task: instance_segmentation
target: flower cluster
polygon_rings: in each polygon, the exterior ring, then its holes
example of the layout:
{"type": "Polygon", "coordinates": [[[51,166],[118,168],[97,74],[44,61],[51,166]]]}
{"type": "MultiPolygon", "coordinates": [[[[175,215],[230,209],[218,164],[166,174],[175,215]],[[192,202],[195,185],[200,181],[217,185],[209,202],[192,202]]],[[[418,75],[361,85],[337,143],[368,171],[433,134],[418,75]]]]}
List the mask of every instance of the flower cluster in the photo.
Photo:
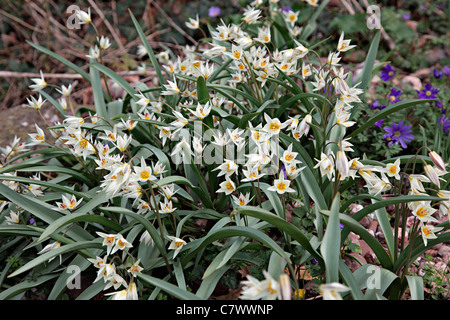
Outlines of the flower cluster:
{"type": "Polygon", "coordinates": [[[122,234],[106,234],[102,232],[96,232],[103,240],[103,244],[107,249],[107,253],[103,258],[98,256],[94,259],[90,258],[87,259],[98,269],[96,280],[95,278],[94,283],[98,281],[103,280],[105,284],[104,291],[112,287],[116,290],[123,286],[126,288],[122,290],[105,294],[106,295],[113,295],[112,300],[138,300],[137,286],[133,280],[137,273],[141,272],[144,269],[139,265],[141,260],[137,260],[127,269],[127,273],[131,276],[131,280],[129,283],[125,280],[124,275],[117,271],[116,265],[112,261],[108,263],[108,256],[109,256],[120,250],[125,250],[132,247],[132,244],[125,239],[122,234]]]}
{"type": "Polygon", "coordinates": [[[436,238],[435,233],[443,229],[440,227],[434,227],[431,223],[437,223],[440,221],[432,215],[438,213],[439,218],[448,216],[450,208],[450,192],[441,189],[441,181],[445,181],[442,177],[448,173],[447,168],[448,166],[436,152],[430,151],[429,156],[434,165],[424,164],[424,171],[419,173],[406,173],[406,166],[403,171],[400,166],[400,158],[393,163],[387,163],[384,167],[375,165],[360,166],[358,170],[359,175],[367,182],[365,186],[370,194],[377,195],[399,187],[402,181],[408,181],[409,187],[408,195],[428,195],[427,190],[432,190],[432,194],[435,194],[444,200],[434,203],[427,201],[414,201],[408,203],[408,208],[417,221],[416,227],[420,227],[422,231],[422,237],[425,245],[427,245],[427,240],[436,238]],[[426,188],[423,184],[430,185],[426,188]]]}

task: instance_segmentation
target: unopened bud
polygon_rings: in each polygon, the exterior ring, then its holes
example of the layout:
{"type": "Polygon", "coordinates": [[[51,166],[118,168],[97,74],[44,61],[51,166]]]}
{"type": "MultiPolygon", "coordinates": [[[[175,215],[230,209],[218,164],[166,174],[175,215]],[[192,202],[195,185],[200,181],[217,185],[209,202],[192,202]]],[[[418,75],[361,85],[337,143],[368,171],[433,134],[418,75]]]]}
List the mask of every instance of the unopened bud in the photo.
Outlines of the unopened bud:
{"type": "Polygon", "coordinates": [[[435,151],[431,151],[430,153],[429,151],[429,157],[430,157],[432,161],[437,167],[438,168],[443,171],[446,171],[445,164],[443,160],[435,151]]]}
{"type": "Polygon", "coordinates": [[[282,300],[291,300],[292,294],[292,289],[289,277],[287,274],[281,274],[279,279],[281,296],[282,300]]]}
{"type": "Polygon", "coordinates": [[[425,165],[424,169],[425,171],[426,176],[430,179],[430,181],[440,188],[440,184],[439,177],[435,169],[430,165],[425,165]]]}
{"type": "Polygon", "coordinates": [[[337,152],[336,163],[336,167],[342,178],[344,178],[348,177],[349,173],[349,163],[346,156],[344,151],[339,151],[337,152]]]}

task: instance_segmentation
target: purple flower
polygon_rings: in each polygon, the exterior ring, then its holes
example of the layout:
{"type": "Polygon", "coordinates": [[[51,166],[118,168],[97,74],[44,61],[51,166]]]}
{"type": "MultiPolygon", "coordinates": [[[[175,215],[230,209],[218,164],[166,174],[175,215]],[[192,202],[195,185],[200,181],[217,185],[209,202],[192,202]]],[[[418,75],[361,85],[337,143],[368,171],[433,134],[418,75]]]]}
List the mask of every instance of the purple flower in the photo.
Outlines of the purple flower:
{"type": "Polygon", "coordinates": [[[284,165],[282,165],[281,168],[281,170],[284,174],[284,179],[287,179],[287,173],[286,169],[284,165]]]}
{"type": "Polygon", "coordinates": [[[432,73],[435,78],[437,79],[441,79],[443,75],[443,72],[438,70],[439,69],[435,68],[432,73]]]}
{"type": "Polygon", "coordinates": [[[411,125],[407,125],[402,121],[398,123],[393,123],[389,126],[384,127],[384,129],[387,133],[383,135],[389,146],[393,144],[400,144],[405,150],[407,147],[406,143],[410,142],[415,137],[411,133],[411,125]]]}
{"type": "Polygon", "coordinates": [[[29,222],[31,225],[35,223],[36,222],[34,218],[29,218],[29,222]]]}
{"type": "Polygon", "coordinates": [[[221,11],[221,9],[219,7],[215,6],[209,8],[208,13],[209,17],[215,18],[216,17],[220,15],[221,11]]]}
{"type": "Polygon", "coordinates": [[[382,68],[383,72],[382,70],[380,77],[383,81],[389,81],[395,76],[395,72],[391,65],[387,65],[382,68]]]}
{"type": "Polygon", "coordinates": [[[390,103],[394,104],[403,100],[399,99],[398,98],[401,94],[402,93],[401,90],[397,90],[397,89],[393,87],[388,97],[390,103]]]}
{"type": "Polygon", "coordinates": [[[381,129],[385,121],[383,120],[385,119],[381,119],[377,121],[373,124],[376,126],[380,128],[381,129]]]}
{"type": "Polygon", "coordinates": [[[380,104],[378,100],[375,100],[370,106],[371,109],[374,110],[381,110],[387,107],[385,106],[387,105],[384,105],[380,104]]]}
{"type": "Polygon", "coordinates": [[[443,117],[439,118],[439,126],[442,126],[442,129],[447,137],[450,131],[450,119],[448,117],[442,116],[443,117]]]}
{"type": "Polygon", "coordinates": [[[318,263],[318,262],[314,257],[312,260],[311,258],[311,263],[314,265],[318,263]]]}
{"type": "Polygon", "coordinates": [[[404,20],[410,20],[411,17],[409,13],[404,13],[402,17],[403,17],[404,20]]]}
{"type": "Polygon", "coordinates": [[[439,92],[439,90],[429,83],[427,83],[422,91],[418,92],[418,94],[419,98],[424,99],[437,99],[437,95],[439,92]]]}
{"type": "Polygon", "coordinates": [[[450,68],[448,66],[444,66],[442,69],[443,74],[447,76],[449,76],[450,74],[450,68]]]}
{"type": "Polygon", "coordinates": [[[293,11],[292,8],[288,7],[283,7],[282,10],[282,12],[288,12],[293,11]]]}

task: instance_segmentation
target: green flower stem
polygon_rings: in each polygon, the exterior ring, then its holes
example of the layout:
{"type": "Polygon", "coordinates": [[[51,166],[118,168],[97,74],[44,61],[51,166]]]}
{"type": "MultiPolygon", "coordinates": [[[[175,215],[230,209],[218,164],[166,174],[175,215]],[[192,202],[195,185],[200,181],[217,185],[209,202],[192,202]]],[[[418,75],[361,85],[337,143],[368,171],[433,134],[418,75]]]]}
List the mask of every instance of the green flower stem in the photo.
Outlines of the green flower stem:
{"type": "MultiPolygon", "coordinates": [[[[251,184],[254,190],[255,194],[256,198],[257,197],[259,204],[260,208],[262,208],[262,201],[260,192],[258,192],[259,188],[258,186],[258,191],[255,186],[254,181],[251,181],[251,184]]],[[[259,184],[259,180],[258,178],[258,182],[259,184]]]]}
{"type": "MultiPolygon", "coordinates": [[[[163,243],[165,242],[164,237],[163,225],[161,219],[160,215],[159,210],[156,204],[156,198],[153,189],[152,185],[151,185],[149,180],[148,179],[147,183],[153,200],[155,205],[154,210],[158,223],[159,226],[161,239],[163,243]]],[[[167,257],[164,257],[164,260],[169,273],[171,277],[173,276],[172,271],[170,267],[169,261],[168,261],[167,257]]],[[[151,203],[151,201],[148,202],[151,203]]]]}

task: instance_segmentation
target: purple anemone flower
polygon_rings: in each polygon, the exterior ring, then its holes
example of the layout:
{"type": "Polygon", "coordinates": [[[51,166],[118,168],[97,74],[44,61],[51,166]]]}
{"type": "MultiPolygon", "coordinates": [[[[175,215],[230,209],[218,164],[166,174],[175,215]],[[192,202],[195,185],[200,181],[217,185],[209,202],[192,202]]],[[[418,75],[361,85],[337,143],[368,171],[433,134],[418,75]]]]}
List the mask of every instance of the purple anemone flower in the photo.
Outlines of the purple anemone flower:
{"type": "Polygon", "coordinates": [[[375,100],[370,106],[371,109],[374,110],[381,110],[387,107],[385,106],[387,105],[383,105],[377,100],[375,100]]]}
{"type": "Polygon", "coordinates": [[[437,99],[437,95],[439,92],[439,90],[429,83],[427,83],[422,91],[418,92],[418,94],[419,98],[424,99],[437,99]]]}
{"type": "Polygon", "coordinates": [[[387,142],[389,146],[393,144],[400,144],[402,148],[406,149],[407,147],[406,143],[409,143],[415,137],[411,133],[411,125],[406,125],[402,120],[398,123],[393,123],[389,126],[384,127],[385,132],[384,137],[387,142]]]}
{"type": "Polygon", "coordinates": [[[444,75],[449,76],[450,74],[450,68],[448,66],[444,66],[441,71],[442,71],[444,75]]]}
{"type": "Polygon", "coordinates": [[[389,101],[393,104],[402,101],[399,97],[401,94],[402,93],[401,90],[394,88],[392,88],[390,93],[388,97],[389,101]]]}
{"type": "Polygon", "coordinates": [[[439,126],[442,126],[442,129],[447,137],[450,131],[450,118],[443,116],[440,118],[439,119],[439,126]]]}
{"type": "Polygon", "coordinates": [[[382,70],[380,77],[383,81],[389,81],[395,76],[395,72],[391,65],[387,65],[382,68],[383,72],[382,70]]]}
{"type": "Polygon", "coordinates": [[[221,11],[221,9],[219,7],[215,6],[209,8],[208,13],[209,17],[215,18],[216,17],[220,15],[221,11]]]}
{"type": "Polygon", "coordinates": [[[436,68],[434,68],[432,73],[435,78],[437,79],[441,79],[444,74],[444,73],[436,68]]]}
{"type": "Polygon", "coordinates": [[[384,119],[381,119],[377,121],[373,124],[376,126],[380,128],[381,129],[385,121],[384,119]]]}

